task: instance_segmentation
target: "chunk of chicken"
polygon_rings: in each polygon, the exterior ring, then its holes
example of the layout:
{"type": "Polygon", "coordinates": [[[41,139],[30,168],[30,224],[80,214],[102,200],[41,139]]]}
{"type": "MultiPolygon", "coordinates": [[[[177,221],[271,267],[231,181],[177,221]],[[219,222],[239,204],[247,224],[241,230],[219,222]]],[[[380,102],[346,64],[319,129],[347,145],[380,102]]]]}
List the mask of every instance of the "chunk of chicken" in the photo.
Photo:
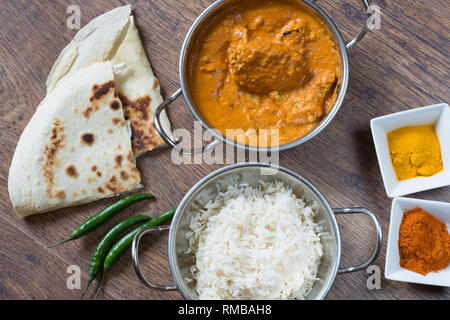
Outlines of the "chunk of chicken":
{"type": "Polygon", "coordinates": [[[294,89],[300,84],[305,74],[305,57],[304,50],[294,50],[284,43],[260,39],[259,39],[231,47],[229,51],[229,60],[234,79],[238,86],[244,91],[257,94],[266,94],[275,91],[285,91],[294,89]]]}

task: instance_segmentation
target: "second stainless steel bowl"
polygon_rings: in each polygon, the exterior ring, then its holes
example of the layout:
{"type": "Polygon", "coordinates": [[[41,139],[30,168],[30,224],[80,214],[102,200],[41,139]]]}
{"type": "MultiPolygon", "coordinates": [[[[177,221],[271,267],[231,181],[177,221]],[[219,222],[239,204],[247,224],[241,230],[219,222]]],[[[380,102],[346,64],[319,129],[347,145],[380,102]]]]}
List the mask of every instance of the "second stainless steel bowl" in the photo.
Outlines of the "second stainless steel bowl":
{"type": "Polygon", "coordinates": [[[184,254],[188,247],[188,241],[185,234],[189,231],[190,218],[196,213],[209,201],[215,198],[219,191],[224,191],[230,183],[237,181],[257,187],[261,181],[280,181],[291,188],[297,196],[303,198],[308,203],[315,202],[318,206],[315,222],[319,224],[322,233],[321,240],[324,253],[318,271],[318,277],[322,281],[316,281],[307,299],[324,299],[331,287],[337,274],[357,271],[368,267],[378,258],[382,247],[382,233],[379,221],[375,214],[364,208],[347,208],[331,209],[324,195],[310,182],[305,178],[289,169],[281,167],[275,167],[262,163],[242,163],[225,167],[215,171],[204,178],[191,189],[180,203],[170,226],[157,227],[143,230],[135,236],[132,248],[133,263],[138,276],[146,285],[152,288],[164,290],[179,290],[185,299],[199,299],[195,287],[195,282],[188,282],[185,278],[192,278],[190,267],[194,260],[193,256],[184,254]],[[338,225],[335,218],[335,214],[359,214],[357,213],[367,214],[375,225],[377,236],[377,243],[374,251],[367,261],[356,266],[344,268],[339,268],[341,253],[341,243],[338,225]],[[169,231],[168,254],[170,269],[175,285],[161,285],[152,283],[143,274],[140,267],[138,251],[139,242],[143,235],[165,230],[169,231]]]}

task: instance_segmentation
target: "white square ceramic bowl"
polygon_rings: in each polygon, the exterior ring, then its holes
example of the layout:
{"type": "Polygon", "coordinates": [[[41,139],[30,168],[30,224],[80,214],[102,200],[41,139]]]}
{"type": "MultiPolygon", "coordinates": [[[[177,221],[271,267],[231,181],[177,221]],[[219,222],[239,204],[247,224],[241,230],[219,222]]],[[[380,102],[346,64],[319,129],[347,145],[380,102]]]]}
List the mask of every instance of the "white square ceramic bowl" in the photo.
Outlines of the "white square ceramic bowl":
{"type": "Polygon", "coordinates": [[[419,207],[428,212],[447,225],[448,230],[450,227],[450,203],[423,200],[408,198],[394,198],[392,204],[388,239],[385,269],[385,278],[392,280],[417,283],[440,286],[450,287],[450,266],[436,273],[432,272],[424,276],[420,274],[405,269],[400,266],[400,261],[398,243],[400,225],[403,217],[403,212],[419,207]]]}
{"type": "Polygon", "coordinates": [[[386,192],[389,197],[396,197],[431,189],[450,185],[450,109],[448,104],[438,104],[430,106],[417,108],[372,119],[370,123],[377,156],[386,192]],[[440,144],[443,164],[443,171],[432,176],[428,177],[418,177],[406,180],[398,181],[392,165],[388,147],[387,134],[396,129],[407,126],[429,125],[427,124],[434,124],[440,144]]]}

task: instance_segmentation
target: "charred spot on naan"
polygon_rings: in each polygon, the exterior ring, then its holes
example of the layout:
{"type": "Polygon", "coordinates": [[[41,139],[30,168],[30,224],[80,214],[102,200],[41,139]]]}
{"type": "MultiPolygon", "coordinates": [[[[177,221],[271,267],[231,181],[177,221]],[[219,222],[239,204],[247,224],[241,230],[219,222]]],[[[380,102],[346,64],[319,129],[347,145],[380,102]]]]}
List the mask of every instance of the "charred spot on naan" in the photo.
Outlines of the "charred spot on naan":
{"type": "Polygon", "coordinates": [[[82,135],[81,133],[80,140],[83,145],[85,145],[92,146],[94,142],[95,138],[93,133],[83,133],[82,135]]]}
{"type": "Polygon", "coordinates": [[[122,192],[127,190],[127,188],[123,186],[119,180],[118,179],[116,175],[113,175],[108,181],[105,185],[106,188],[112,192],[117,193],[122,192]]]}
{"type": "Polygon", "coordinates": [[[66,175],[72,178],[77,178],[79,175],[77,171],[75,166],[72,164],[68,164],[70,165],[66,166],[65,171],[66,175]]]}
{"type": "Polygon", "coordinates": [[[98,169],[96,165],[92,165],[94,166],[91,166],[91,171],[95,173],[96,173],[97,177],[102,177],[102,172],[98,171],[98,169]]]}
{"type": "Polygon", "coordinates": [[[116,155],[114,159],[115,163],[115,167],[113,168],[120,168],[122,166],[123,156],[124,155],[116,155]]]}
{"type": "Polygon", "coordinates": [[[145,130],[137,129],[132,129],[133,136],[132,137],[132,141],[133,151],[137,152],[138,153],[142,152],[146,150],[146,148],[150,148],[151,149],[159,145],[160,144],[155,141],[158,141],[160,137],[150,130],[146,134],[145,130]]]}
{"type": "Polygon", "coordinates": [[[135,180],[139,180],[140,179],[140,175],[138,170],[135,165],[134,155],[133,152],[129,151],[126,156],[127,163],[124,163],[124,165],[128,170],[129,171],[122,170],[120,175],[121,175],[122,180],[127,180],[130,178],[135,180]]]}
{"type": "Polygon", "coordinates": [[[90,184],[98,182],[96,181],[98,180],[94,177],[88,177],[87,179],[87,183],[90,184]]]}
{"type": "Polygon", "coordinates": [[[58,199],[65,199],[66,195],[64,190],[56,190],[54,194],[54,196],[58,199]]]}
{"type": "Polygon", "coordinates": [[[129,176],[127,172],[125,171],[121,171],[120,175],[123,181],[124,180],[128,180],[129,176]]]}
{"type": "Polygon", "coordinates": [[[152,100],[150,96],[148,95],[134,99],[130,99],[119,92],[119,97],[122,102],[125,118],[129,120],[132,132],[132,148],[134,153],[141,153],[153,149],[162,143],[162,139],[158,135],[152,119],[153,113],[150,106],[152,100]]]}
{"type": "Polygon", "coordinates": [[[113,117],[112,120],[113,124],[116,125],[125,126],[126,122],[122,119],[117,117],[113,117]]]}
{"type": "Polygon", "coordinates": [[[119,97],[123,104],[124,110],[125,118],[132,120],[132,118],[136,118],[140,120],[149,120],[149,113],[151,113],[150,107],[151,99],[149,95],[132,100],[127,98],[127,97],[119,92],[119,97]]]}
{"type": "MultiPolygon", "coordinates": [[[[153,122],[152,122],[149,129],[146,131],[145,129],[132,129],[133,134],[132,139],[133,151],[139,153],[147,150],[147,148],[153,149],[159,145],[161,140],[160,136],[156,132],[156,128],[153,122]]],[[[136,127],[140,127],[137,124],[136,127]]],[[[132,127],[133,128],[133,124],[132,127]]]]}
{"type": "Polygon", "coordinates": [[[99,110],[99,106],[97,105],[92,105],[87,107],[82,111],[82,113],[83,117],[88,118],[90,117],[91,113],[96,111],[99,110]]]}
{"type": "Polygon", "coordinates": [[[92,88],[92,96],[91,94],[90,101],[92,102],[96,100],[100,100],[103,96],[107,95],[111,88],[112,89],[114,90],[114,94],[116,92],[115,87],[115,80],[111,80],[107,82],[99,85],[100,84],[94,84],[92,88]]]}
{"type": "Polygon", "coordinates": [[[130,152],[128,152],[127,156],[127,160],[134,165],[134,159],[133,154],[130,150],[130,152]]]}
{"type": "Polygon", "coordinates": [[[119,110],[121,105],[120,106],[120,101],[116,100],[112,100],[110,103],[110,105],[111,109],[116,111],[119,110]]]}
{"type": "Polygon", "coordinates": [[[159,81],[156,77],[154,80],[152,89],[155,90],[158,88],[159,84],[159,81]]]}
{"type": "Polygon", "coordinates": [[[44,158],[43,171],[44,181],[46,185],[46,192],[49,197],[57,196],[53,194],[54,180],[55,169],[58,167],[57,153],[62,149],[64,145],[63,143],[65,139],[64,128],[63,124],[61,120],[56,117],[53,122],[53,127],[51,133],[50,140],[49,144],[45,145],[44,150],[44,158]]]}

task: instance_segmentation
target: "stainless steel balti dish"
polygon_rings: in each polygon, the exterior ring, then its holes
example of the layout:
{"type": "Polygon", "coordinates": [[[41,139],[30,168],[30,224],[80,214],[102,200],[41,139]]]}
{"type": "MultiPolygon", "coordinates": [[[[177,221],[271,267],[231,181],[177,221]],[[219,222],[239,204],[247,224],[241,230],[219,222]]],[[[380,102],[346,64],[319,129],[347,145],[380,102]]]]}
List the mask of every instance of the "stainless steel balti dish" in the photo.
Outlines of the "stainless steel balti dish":
{"type": "Polygon", "coordinates": [[[172,147],[182,150],[185,154],[195,154],[203,152],[212,148],[219,142],[223,141],[230,145],[242,148],[252,151],[259,151],[266,152],[275,149],[280,151],[295,147],[313,138],[325,128],[332,120],[342,105],[346,94],[349,75],[349,64],[347,52],[359,42],[368,31],[368,22],[371,16],[371,12],[369,0],[361,0],[365,7],[367,17],[367,21],[362,28],[358,35],[352,40],[346,44],[332,19],[317,5],[315,0],[297,0],[300,4],[317,13],[328,28],[339,52],[342,71],[337,90],[337,96],[334,105],[317,126],[311,131],[305,135],[291,142],[279,146],[267,147],[260,147],[241,144],[227,138],[218,131],[211,128],[205,120],[200,115],[193,101],[187,79],[189,56],[197,35],[223,7],[237,0],[218,0],[203,11],[193,24],[187,34],[180,53],[179,66],[180,88],[176,91],[160,105],[158,107],[154,116],[155,125],[160,135],[165,142],[172,147]],[[168,105],[183,94],[183,96],[191,112],[196,120],[200,121],[205,129],[210,131],[216,139],[200,149],[191,149],[181,148],[177,138],[171,138],[170,134],[166,133],[162,127],[160,119],[161,112],[168,107],[168,105]]]}
{"type": "Polygon", "coordinates": [[[331,287],[337,274],[352,272],[366,268],[378,258],[382,247],[382,232],[380,223],[376,215],[367,209],[363,208],[342,208],[332,209],[324,196],[310,181],[289,169],[281,167],[274,167],[268,164],[260,163],[241,163],[228,166],[215,171],[208,175],[196,184],[186,195],[179,205],[171,225],[150,228],[143,230],[136,235],[132,247],[132,257],[134,266],[138,276],[144,284],[151,288],[163,290],[179,290],[185,299],[198,299],[194,283],[187,282],[185,278],[191,278],[190,267],[193,259],[185,254],[188,244],[185,233],[189,231],[190,218],[197,212],[210,200],[214,198],[219,191],[225,190],[228,185],[237,178],[240,183],[247,183],[252,186],[257,187],[260,181],[269,182],[276,180],[281,182],[290,187],[299,198],[304,197],[306,203],[315,202],[318,206],[315,222],[321,225],[321,232],[328,235],[320,237],[324,252],[318,270],[318,277],[322,280],[315,282],[312,290],[306,298],[311,299],[324,299],[331,287]],[[374,224],[377,236],[377,242],[373,253],[367,261],[356,266],[340,268],[341,244],[339,229],[335,218],[335,214],[360,214],[368,215],[374,224]],[[161,231],[169,231],[168,248],[168,258],[172,277],[175,285],[164,285],[154,284],[144,276],[141,270],[138,251],[141,238],[146,234],[161,231]]]}

